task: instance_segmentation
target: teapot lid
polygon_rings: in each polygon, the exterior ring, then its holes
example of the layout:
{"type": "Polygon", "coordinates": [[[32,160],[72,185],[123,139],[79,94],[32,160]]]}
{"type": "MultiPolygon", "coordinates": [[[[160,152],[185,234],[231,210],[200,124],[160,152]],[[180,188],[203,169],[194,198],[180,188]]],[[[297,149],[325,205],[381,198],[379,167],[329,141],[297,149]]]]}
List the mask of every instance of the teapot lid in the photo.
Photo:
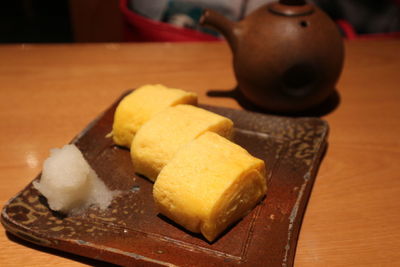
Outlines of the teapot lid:
{"type": "Polygon", "coordinates": [[[281,0],[278,2],[272,3],[269,7],[269,11],[278,15],[287,16],[303,16],[312,14],[314,12],[314,8],[312,5],[308,4],[303,0],[281,0]]]}

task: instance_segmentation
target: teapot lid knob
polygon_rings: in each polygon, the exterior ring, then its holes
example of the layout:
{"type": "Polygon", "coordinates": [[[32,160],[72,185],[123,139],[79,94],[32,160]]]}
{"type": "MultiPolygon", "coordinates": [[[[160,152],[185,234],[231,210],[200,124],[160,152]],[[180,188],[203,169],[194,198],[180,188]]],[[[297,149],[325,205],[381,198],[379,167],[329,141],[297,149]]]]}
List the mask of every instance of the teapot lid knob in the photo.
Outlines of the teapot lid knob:
{"type": "Polygon", "coordinates": [[[305,0],[281,0],[278,2],[272,3],[269,7],[269,11],[278,15],[289,16],[302,16],[309,15],[314,12],[314,9],[312,5],[307,4],[305,0]]]}

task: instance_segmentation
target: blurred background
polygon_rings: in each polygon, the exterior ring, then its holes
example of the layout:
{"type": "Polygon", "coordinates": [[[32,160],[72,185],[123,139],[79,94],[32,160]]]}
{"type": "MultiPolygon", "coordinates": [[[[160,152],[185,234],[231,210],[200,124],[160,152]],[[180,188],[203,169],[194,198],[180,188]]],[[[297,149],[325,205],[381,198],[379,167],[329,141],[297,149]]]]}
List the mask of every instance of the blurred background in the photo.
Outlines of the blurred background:
{"type": "MultiPolygon", "coordinates": [[[[198,27],[198,20],[204,8],[213,8],[233,20],[239,20],[261,5],[272,1],[266,0],[120,0],[14,0],[12,1],[2,1],[0,9],[0,43],[61,43],[84,42],[169,41],[211,41],[220,39],[217,33],[198,27]]],[[[400,0],[312,0],[311,2],[319,6],[336,21],[344,37],[349,39],[368,38],[387,38],[400,37],[400,0]]]]}

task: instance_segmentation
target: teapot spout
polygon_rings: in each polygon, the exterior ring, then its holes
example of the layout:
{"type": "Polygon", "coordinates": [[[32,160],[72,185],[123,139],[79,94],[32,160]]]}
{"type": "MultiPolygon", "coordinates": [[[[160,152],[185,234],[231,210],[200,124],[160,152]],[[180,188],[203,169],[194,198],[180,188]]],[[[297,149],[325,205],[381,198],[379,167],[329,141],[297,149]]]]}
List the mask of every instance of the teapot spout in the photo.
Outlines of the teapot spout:
{"type": "Polygon", "coordinates": [[[225,38],[228,42],[232,51],[235,52],[237,46],[238,40],[237,31],[234,31],[238,24],[228,19],[219,13],[210,9],[205,9],[200,19],[200,25],[207,27],[213,28],[221,33],[225,38]]]}

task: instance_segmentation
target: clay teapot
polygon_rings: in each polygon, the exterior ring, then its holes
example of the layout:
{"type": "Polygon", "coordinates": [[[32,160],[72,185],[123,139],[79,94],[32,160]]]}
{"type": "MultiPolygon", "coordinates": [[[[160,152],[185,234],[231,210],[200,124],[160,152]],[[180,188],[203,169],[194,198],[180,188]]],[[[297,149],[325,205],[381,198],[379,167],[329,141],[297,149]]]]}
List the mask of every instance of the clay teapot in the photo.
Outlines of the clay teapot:
{"type": "Polygon", "coordinates": [[[301,1],[280,0],[282,1],[264,5],[250,14],[242,21],[235,23],[216,12],[211,10],[205,10],[200,20],[202,25],[211,27],[222,33],[228,42],[233,54],[233,66],[239,89],[244,97],[252,103],[261,108],[277,112],[293,113],[311,108],[321,103],[334,92],[336,83],[341,73],[344,57],[344,51],[343,42],[339,31],[335,24],[325,13],[315,6],[301,1]]]}

